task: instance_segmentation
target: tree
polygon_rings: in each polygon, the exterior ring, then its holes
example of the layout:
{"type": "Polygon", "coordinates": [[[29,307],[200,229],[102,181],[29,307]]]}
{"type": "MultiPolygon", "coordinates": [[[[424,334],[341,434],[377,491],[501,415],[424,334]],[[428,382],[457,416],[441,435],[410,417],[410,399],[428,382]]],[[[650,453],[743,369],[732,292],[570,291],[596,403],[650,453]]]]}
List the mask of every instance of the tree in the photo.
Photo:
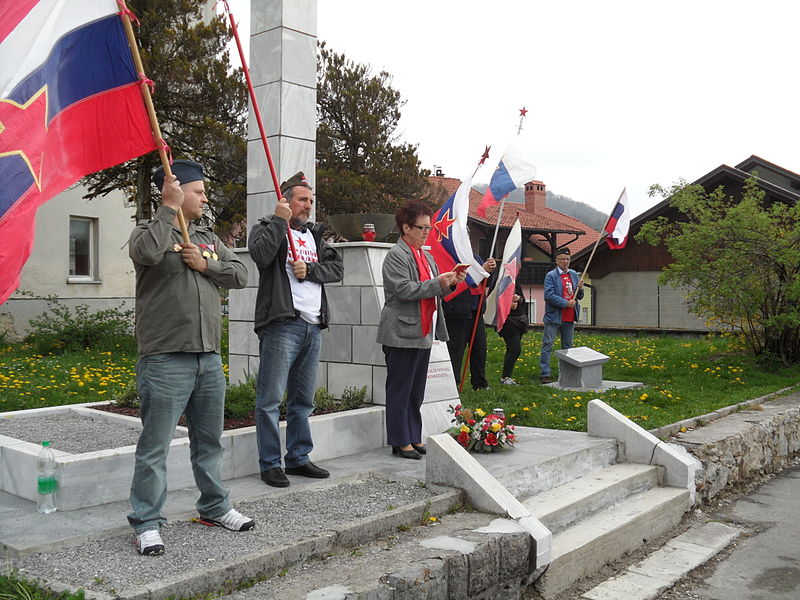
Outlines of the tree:
{"type": "Polygon", "coordinates": [[[785,364],[800,361],[800,204],[768,203],[754,176],[745,183],[741,199],[726,196],[722,188],[707,193],[701,186],[680,183],[667,190],[659,186],[652,186],[651,193],[670,198],[671,204],[681,212],[680,220],[670,221],[664,217],[646,223],[636,237],[651,244],[665,243],[674,260],[661,274],[660,281],[688,289],[689,310],[723,328],[740,331],[754,354],[781,361],[785,364]]]}
{"type": "Polygon", "coordinates": [[[394,212],[399,201],[411,198],[427,199],[429,191],[427,179],[429,171],[420,169],[416,146],[399,142],[395,133],[404,103],[398,91],[391,87],[392,78],[385,70],[374,76],[368,64],[360,64],[330,50],[321,42],[318,46],[317,81],[317,166],[316,193],[320,215],[343,213],[394,212]]]}
{"type": "MultiPolygon", "coordinates": [[[[218,16],[205,23],[201,17],[206,0],[177,0],[169,2],[154,0],[129,0],[128,4],[141,21],[137,36],[146,73],[155,83],[153,99],[162,134],[174,157],[194,159],[204,165],[209,187],[209,206],[219,234],[228,240],[245,237],[240,224],[246,217],[246,145],[247,91],[241,69],[232,70],[226,48],[230,36],[223,16],[218,16]]],[[[154,205],[150,172],[161,163],[157,152],[153,152],[123,164],[86,177],[83,182],[88,186],[87,200],[101,196],[120,188],[129,202],[137,206],[136,219],[150,219],[154,205]]]]}

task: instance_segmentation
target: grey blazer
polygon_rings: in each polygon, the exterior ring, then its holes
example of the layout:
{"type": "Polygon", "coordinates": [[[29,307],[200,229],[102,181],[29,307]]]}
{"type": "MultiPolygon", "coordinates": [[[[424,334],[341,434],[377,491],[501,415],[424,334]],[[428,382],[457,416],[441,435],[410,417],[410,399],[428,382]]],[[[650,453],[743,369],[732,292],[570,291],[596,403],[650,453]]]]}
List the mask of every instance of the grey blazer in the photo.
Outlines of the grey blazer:
{"type": "Polygon", "coordinates": [[[421,322],[420,299],[436,297],[437,313],[435,332],[436,339],[444,341],[449,340],[443,313],[441,298],[445,293],[436,278],[439,273],[434,260],[429,253],[424,252],[434,278],[420,283],[416,262],[408,244],[402,238],[389,251],[382,266],[382,272],[385,300],[381,315],[376,341],[382,345],[404,348],[431,348],[434,332],[430,332],[424,339],[421,335],[421,322]]]}

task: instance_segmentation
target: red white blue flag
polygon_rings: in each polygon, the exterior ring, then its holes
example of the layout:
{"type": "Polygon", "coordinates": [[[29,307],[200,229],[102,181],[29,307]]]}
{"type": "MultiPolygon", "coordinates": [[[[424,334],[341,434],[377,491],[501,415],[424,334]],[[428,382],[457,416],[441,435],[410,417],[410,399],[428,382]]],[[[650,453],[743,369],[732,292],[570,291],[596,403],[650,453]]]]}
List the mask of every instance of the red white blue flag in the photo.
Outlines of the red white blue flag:
{"type": "Polygon", "coordinates": [[[511,144],[497,166],[482,200],[478,206],[476,212],[482,218],[486,218],[486,211],[488,207],[497,205],[504,197],[517,188],[522,186],[536,177],[536,168],[528,158],[522,139],[518,135],[511,144]]]}
{"type": "Polygon", "coordinates": [[[0,305],[14,292],[19,282],[19,274],[30,253],[33,243],[35,214],[38,207],[84,176],[156,149],[140,88],[140,80],[135,68],[115,0],[1,0],[0,5],[0,184],[0,305]]]}
{"type": "Polygon", "coordinates": [[[454,292],[446,297],[450,298],[464,291],[467,286],[474,287],[489,275],[474,257],[467,229],[469,208],[469,195],[472,177],[470,177],[463,182],[455,193],[448,198],[434,215],[432,222],[433,229],[429,233],[426,243],[430,248],[440,272],[451,271],[457,263],[469,264],[466,281],[458,286],[454,292]]]}
{"type": "Polygon", "coordinates": [[[612,211],[606,224],[604,230],[607,233],[606,242],[610,249],[620,249],[624,248],[627,242],[630,224],[630,211],[626,191],[624,188],[617,203],[612,211]]]}
{"type": "Polygon", "coordinates": [[[521,268],[522,254],[522,236],[520,220],[517,218],[506,241],[503,257],[496,285],[487,299],[487,309],[483,319],[488,323],[496,327],[497,331],[501,330],[510,312],[514,294],[516,279],[521,268]]]}

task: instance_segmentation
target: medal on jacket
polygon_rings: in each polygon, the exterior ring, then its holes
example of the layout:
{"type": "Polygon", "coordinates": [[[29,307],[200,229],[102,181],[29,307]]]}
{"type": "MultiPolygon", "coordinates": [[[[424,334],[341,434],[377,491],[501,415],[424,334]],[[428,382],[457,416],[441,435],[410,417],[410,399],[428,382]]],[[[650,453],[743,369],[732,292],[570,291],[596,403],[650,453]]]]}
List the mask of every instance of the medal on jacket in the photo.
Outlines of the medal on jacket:
{"type": "Polygon", "coordinates": [[[215,250],[215,244],[198,244],[198,246],[202,251],[202,256],[208,259],[210,258],[214,260],[218,260],[218,256],[215,250]]]}

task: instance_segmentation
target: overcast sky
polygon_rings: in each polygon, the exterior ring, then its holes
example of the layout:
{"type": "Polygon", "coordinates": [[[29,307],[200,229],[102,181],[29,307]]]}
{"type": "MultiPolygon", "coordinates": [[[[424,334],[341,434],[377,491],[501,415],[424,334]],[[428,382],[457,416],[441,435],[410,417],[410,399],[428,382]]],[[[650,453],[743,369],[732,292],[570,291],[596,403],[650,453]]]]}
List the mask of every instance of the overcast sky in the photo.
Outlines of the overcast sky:
{"type": "MultiPolygon", "coordinates": [[[[393,84],[406,100],[398,132],[403,140],[417,145],[423,167],[441,166],[447,176],[463,178],[471,174],[486,144],[492,146],[491,156],[474,181],[488,181],[505,147],[516,133],[521,106],[529,109],[523,128],[538,175],[549,189],[608,212],[625,186],[635,215],[656,203],[646,194],[651,183],[669,184],[681,178],[692,181],[721,164],[734,165],[753,154],[800,173],[798,110],[798,33],[800,2],[785,0],[746,2],[739,0],[672,0],[668,2],[573,0],[569,2],[534,0],[442,0],[386,2],[371,0],[318,0],[318,36],[334,50],[393,75],[393,84]]],[[[231,7],[244,32],[249,31],[249,0],[231,0],[231,7]]]]}

